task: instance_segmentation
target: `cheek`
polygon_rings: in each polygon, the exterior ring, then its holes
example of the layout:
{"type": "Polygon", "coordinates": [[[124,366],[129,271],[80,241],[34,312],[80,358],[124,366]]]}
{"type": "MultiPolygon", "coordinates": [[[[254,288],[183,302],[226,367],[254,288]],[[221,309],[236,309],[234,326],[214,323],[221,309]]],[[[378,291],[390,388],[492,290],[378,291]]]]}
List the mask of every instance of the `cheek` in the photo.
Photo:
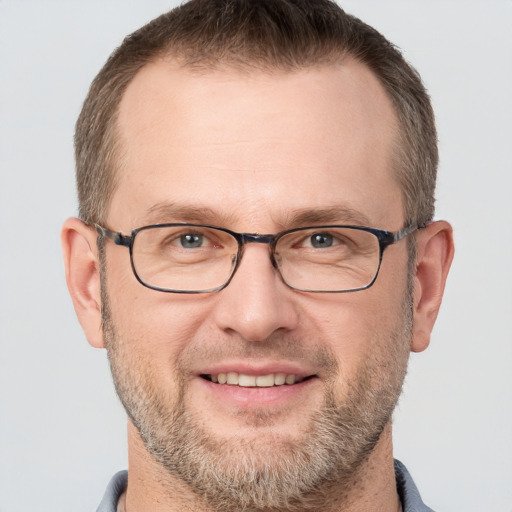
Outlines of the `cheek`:
{"type": "Polygon", "coordinates": [[[405,342],[401,337],[406,320],[405,315],[406,279],[399,275],[393,275],[375,284],[367,290],[337,296],[333,295],[309,304],[305,309],[308,321],[302,325],[304,329],[316,332],[318,341],[328,344],[336,357],[340,371],[339,378],[341,382],[353,381],[366,363],[370,360],[379,360],[384,362],[397,353],[393,344],[405,342]]]}
{"type": "Polygon", "coordinates": [[[161,292],[144,287],[137,280],[121,276],[117,281],[112,277],[107,284],[112,320],[117,336],[117,342],[123,344],[124,349],[136,363],[140,367],[144,366],[160,376],[161,380],[165,380],[169,374],[174,373],[177,364],[183,352],[198,333],[208,316],[209,307],[207,297],[200,297],[192,295],[180,295],[161,292]]]}

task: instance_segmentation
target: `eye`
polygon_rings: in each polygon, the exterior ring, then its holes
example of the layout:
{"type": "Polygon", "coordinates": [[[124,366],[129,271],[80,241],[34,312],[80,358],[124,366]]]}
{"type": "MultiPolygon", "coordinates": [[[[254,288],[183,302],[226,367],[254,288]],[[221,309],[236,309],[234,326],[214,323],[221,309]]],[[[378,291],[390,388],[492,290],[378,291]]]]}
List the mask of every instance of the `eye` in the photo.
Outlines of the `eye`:
{"type": "Polygon", "coordinates": [[[334,238],[332,234],[328,233],[315,233],[309,237],[309,242],[313,248],[326,248],[331,247],[334,243],[334,238]]]}
{"type": "Polygon", "coordinates": [[[285,243],[281,247],[282,249],[286,243],[290,248],[299,249],[303,249],[313,251],[324,251],[329,249],[338,251],[345,250],[353,245],[353,241],[350,237],[351,233],[344,229],[334,229],[320,230],[313,229],[310,231],[304,231],[300,230],[290,233],[290,235],[285,237],[285,243]]]}
{"type": "Polygon", "coordinates": [[[193,231],[173,228],[164,228],[161,234],[161,238],[158,244],[161,249],[185,250],[189,251],[216,248],[219,246],[218,238],[211,232],[204,230],[198,230],[194,229],[193,231]]]}
{"type": "Polygon", "coordinates": [[[179,242],[182,247],[188,249],[198,248],[203,246],[204,241],[204,237],[202,234],[194,233],[187,233],[179,237],[179,242]]]}

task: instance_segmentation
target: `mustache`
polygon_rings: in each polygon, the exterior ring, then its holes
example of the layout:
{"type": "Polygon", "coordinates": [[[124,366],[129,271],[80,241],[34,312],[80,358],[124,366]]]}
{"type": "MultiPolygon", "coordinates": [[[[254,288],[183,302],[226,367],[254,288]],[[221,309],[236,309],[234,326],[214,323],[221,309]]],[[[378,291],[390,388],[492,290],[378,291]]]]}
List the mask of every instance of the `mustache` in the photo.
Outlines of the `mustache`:
{"type": "Polygon", "coordinates": [[[178,360],[178,367],[181,372],[188,373],[191,368],[199,365],[216,363],[231,359],[239,359],[254,362],[266,360],[284,361],[294,363],[301,363],[320,369],[325,376],[338,374],[339,365],[336,356],[331,348],[319,342],[307,343],[297,337],[280,334],[275,334],[265,340],[259,341],[251,341],[238,337],[232,336],[227,339],[193,340],[184,349],[178,360]]]}

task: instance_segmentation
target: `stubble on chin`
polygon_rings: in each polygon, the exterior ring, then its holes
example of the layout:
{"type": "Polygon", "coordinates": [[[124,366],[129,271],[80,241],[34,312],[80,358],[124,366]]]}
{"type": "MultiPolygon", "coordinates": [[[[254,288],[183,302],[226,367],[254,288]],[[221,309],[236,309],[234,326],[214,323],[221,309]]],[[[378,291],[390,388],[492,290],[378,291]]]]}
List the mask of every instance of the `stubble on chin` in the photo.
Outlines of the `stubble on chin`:
{"type": "Polygon", "coordinates": [[[315,358],[327,376],[323,401],[311,415],[306,426],[291,439],[269,428],[276,419],[264,411],[247,418],[255,432],[263,426],[267,435],[248,439],[235,435],[223,439],[187,406],[188,358],[194,353],[194,346],[177,362],[174,375],[175,393],[160,389],[152,371],[150,361],[135,361],[128,348],[129,344],[118,335],[113,321],[105,285],[103,283],[103,327],[109,359],[117,393],[140,436],[148,453],[168,477],[168,493],[171,500],[176,490],[171,483],[177,479],[186,484],[208,511],[219,512],[265,511],[269,512],[330,511],[339,500],[348,499],[392,414],[400,394],[406,370],[411,332],[410,314],[406,314],[407,319],[383,339],[376,339],[374,347],[359,370],[356,379],[344,383],[343,394],[335,389],[335,381],[340,378],[340,369],[334,354],[324,348],[303,348],[300,340],[276,339],[269,341],[269,347],[246,345],[245,357],[257,357],[257,350],[279,351],[281,358],[288,352],[293,360],[302,349],[304,358],[315,358]]]}
{"type": "MultiPolygon", "coordinates": [[[[169,477],[169,497],[176,491],[171,484],[177,477],[205,504],[203,509],[217,512],[264,511],[329,511],[336,501],[349,496],[392,413],[399,395],[405,371],[396,369],[394,378],[376,387],[375,381],[383,371],[389,372],[390,359],[368,361],[360,371],[357,381],[347,383],[343,400],[335,398],[334,381],[326,386],[323,403],[312,413],[306,427],[291,439],[284,436],[277,430],[273,434],[270,426],[278,420],[272,415],[262,411],[248,416],[245,421],[257,432],[262,427],[266,435],[249,439],[234,435],[223,439],[187,406],[187,381],[186,370],[178,365],[175,380],[178,392],[173,398],[155,388],[150,371],[133,367],[127,354],[122,353],[123,344],[116,339],[113,325],[106,325],[109,339],[109,356],[117,392],[132,422],[137,429],[147,451],[169,477]],[[331,494],[337,498],[330,501],[325,498],[331,494]]],[[[332,357],[330,364],[337,368],[332,357]]]]}

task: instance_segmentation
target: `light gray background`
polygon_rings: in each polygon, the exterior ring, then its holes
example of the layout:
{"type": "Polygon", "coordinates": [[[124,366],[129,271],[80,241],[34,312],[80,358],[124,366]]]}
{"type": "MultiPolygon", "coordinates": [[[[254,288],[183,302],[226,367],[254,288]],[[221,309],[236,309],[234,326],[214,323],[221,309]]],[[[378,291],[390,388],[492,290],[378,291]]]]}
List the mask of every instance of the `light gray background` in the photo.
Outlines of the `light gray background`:
{"type": "MultiPolygon", "coordinates": [[[[54,1],[0,0],[0,341],[0,512],[95,510],[110,475],[126,465],[124,414],[113,393],[104,352],[89,348],[77,322],[65,286],[59,243],[59,229],[65,217],[76,214],[72,149],[73,126],[90,81],[121,38],[175,3],[171,1],[54,1]]],[[[383,32],[402,49],[425,79],[438,115],[441,159],[437,215],[454,223],[457,252],[440,316],[428,352],[413,356],[405,391],[395,418],[395,450],[413,474],[427,503],[438,511],[512,512],[512,228],[512,1],[345,0],[343,6],[383,32]]]]}

